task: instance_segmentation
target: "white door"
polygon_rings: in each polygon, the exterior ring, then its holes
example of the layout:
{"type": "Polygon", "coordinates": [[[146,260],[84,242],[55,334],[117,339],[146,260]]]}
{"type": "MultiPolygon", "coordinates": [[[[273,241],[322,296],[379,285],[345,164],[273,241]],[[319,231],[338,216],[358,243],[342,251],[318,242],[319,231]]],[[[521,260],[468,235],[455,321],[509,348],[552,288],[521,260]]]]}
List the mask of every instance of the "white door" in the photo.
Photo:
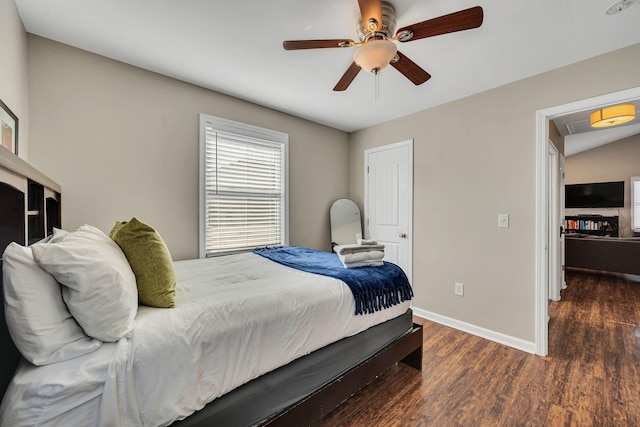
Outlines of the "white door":
{"type": "Polygon", "coordinates": [[[401,267],[411,282],[412,276],[413,171],[413,139],[372,149],[365,150],[365,237],[372,238],[385,245],[385,261],[391,262],[401,267]]]}

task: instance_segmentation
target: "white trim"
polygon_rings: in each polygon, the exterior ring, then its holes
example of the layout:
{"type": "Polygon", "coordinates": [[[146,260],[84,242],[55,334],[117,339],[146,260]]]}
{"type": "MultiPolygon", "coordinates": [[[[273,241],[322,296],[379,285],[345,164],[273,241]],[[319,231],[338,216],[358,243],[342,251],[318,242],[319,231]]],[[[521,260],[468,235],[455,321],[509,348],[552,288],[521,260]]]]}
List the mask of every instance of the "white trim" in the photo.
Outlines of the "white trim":
{"type": "MultiPolygon", "coordinates": [[[[407,236],[408,244],[410,251],[410,255],[408,259],[407,271],[405,273],[410,283],[413,283],[412,278],[413,252],[413,205],[414,193],[413,186],[414,182],[413,165],[413,149],[414,139],[410,139],[364,150],[364,202],[365,222],[368,218],[366,210],[368,205],[368,158],[369,154],[407,146],[409,147],[408,172],[408,186],[409,200],[408,215],[409,213],[407,236]]],[[[367,234],[364,238],[369,238],[367,224],[363,224],[367,234]]]]}
{"type": "Polygon", "coordinates": [[[458,320],[427,311],[416,307],[412,307],[414,315],[473,335],[526,352],[534,354],[536,351],[536,346],[534,342],[527,341],[511,336],[458,320]]]}
{"type": "Polygon", "coordinates": [[[549,275],[550,279],[549,290],[549,298],[554,301],[559,301],[561,297],[560,292],[561,288],[560,279],[560,267],[559,256],[560,244],[559,240],[560,226],[559,195],[560,191],[559,187],[560,183],[559,178],[559,152],[551,140],[548,140],[547,146],[548,154],[548,170],[549,222],[549,231],[548,236],[549,248],[548,257],[555,261],[549,264],[549,275]]]}
{"type": "Polygon", "coordinates": [[[640,176],[631,176],[630,179],[630,199],[631,203],[630,210],[630,214],[631,232],[639,232],[640,228],[634,227],[636,218],[635,212],[636,204],[640,204],[640,200],[636,200],[635,195],[635,186],[640,184],[640,176]]]}
{"type": "Polygon", "coordinates": [[[205,126],[208,116],[200,113],[199,118],[199,155],[198,159],[199,169],[199,208],[198,212],[199,230],[199,258],[206,258],[206,242],[205,235],[206,231],[205,220],[205,215],[202,214],[205,210],[205,163],[203,159],[205,155],[205,151],[206,135],[205,126]]]}
{"type": "MultiPolygon", "coordinates": [[[[565,156],[561,154],[559,156],[559,167],[560,173],[559,177],[560,181],[559,183],[560,189],[560,207],[559,207],[561,223],[563,225],[563,229],[566,233],[566,229],[564,227],[566,213],[565,208],[565,156]]],[[[565,265],[566,261],[565,258],[565,254],[566,242],[564,232],[561,238],[561,246],[560,250],[561,254],[560,268],[561,270],[561,289],[566,289],[565,265]]]]}
{"type": "Polygon", "coordinates": [[[285,133],[260,127],[234,121],[201,113],[200,116],[201,124],[203,120],[211,123],[216,130],[237,134],[252,138],[287,144],[289,139],[289,135],[285,133]]]}
{"type": "Polygon", "coordinates": [[[289,233],[290,216],[289,215],[289,148],[288,133],[287,136],[287,140],[283,142],[284,148],[284,163],[285,167],[284,176],[284,184],[285,204],[284,208],[285,212],[284,230],[283,231],[284,235],[283,237],[284,245],[288,246],[290,244],[289,239],[290,234],[289,233]]]}
{"type": "Polygon", "coordinates": [[[546,208],[547,192],[545,168],[546,160],[549,120],[559,116],[635,100],[640,98],[640,87],[634,88],[544,109],[536,111],[536,212],[535,289],[535,338],[536,354],[546,356],[548,352],[548,285],[545,270],[547,266],[546,253],[544,243],[547,230],[546,217],[548,212],[546,208]]]}
{"type": "Polygon", "coordinates": [[[549,121],[546,116],[541,117],[538,113],[537,118],[537,135],[544,135],[543,144],[538,141],[536,149],[536,201],[535,276],[535,328],[536,354],[546,356],[548,352],[548,310],[547,306],[548,294],[548,261],[546,244],[547,236],[547,200],[547,146],[549,121]]]}

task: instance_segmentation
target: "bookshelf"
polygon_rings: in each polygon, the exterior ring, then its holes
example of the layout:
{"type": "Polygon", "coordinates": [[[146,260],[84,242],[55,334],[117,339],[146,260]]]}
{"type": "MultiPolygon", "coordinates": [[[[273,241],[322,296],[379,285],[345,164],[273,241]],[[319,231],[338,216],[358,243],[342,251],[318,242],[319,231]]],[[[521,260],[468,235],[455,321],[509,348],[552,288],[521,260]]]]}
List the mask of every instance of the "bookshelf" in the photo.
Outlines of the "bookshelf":
{"type": "Polygon", "coordinates": [[[602,236],[619,237],[619,216],[587,215],[578,215],[576,216],[565,216],[565,228],[567,233],[576,233],[602,236]]]}

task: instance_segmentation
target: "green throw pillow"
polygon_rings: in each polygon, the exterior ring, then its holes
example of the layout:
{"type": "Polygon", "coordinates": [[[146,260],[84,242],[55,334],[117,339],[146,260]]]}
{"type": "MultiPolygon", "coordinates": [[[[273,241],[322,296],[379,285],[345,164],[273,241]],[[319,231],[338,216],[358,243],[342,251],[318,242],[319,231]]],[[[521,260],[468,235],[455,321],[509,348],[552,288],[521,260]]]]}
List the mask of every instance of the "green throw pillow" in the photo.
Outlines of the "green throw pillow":
{"type": "Polygon", "coordinates": [[[153,307],[168,308],[175,306],[175,293],[176,281],[174,267],[169,250],[161,237],[154,228],[145,224],[134,217],[130,221],[117,222],[111,231],[109,235],[119,246],[124,253],[136,278],[139,300],[140,304],[153,307]]]}

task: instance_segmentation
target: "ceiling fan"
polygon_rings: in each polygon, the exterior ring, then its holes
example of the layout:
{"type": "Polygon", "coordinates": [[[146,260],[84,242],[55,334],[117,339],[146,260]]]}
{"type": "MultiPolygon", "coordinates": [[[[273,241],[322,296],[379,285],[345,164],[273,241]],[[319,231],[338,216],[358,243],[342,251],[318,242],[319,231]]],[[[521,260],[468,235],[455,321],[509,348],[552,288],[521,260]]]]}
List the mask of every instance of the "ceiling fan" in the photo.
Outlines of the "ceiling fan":
{"type": "Polygon", "coordinates": [[[361,69],[377,74],[390,64],[417,86],[425,82],[432,76],[399,51],[393,42],[397,40],[402,43],[439,35],[476,28],[482,25],[483,19],[483,9],[479,6],[452,13],[401,28],[394,34],[396,23],[394,6],[386,1],[376,0],[358,0],[361,16],[356,28],[360,41],[356,43],[349,39],[293,40],[283,42],[284,49],[289,50],[324,48],[342,48],[355,47],[354,60],[345,73],[335,86],[333,91],[343,91],[347,89],[361,69]]]}

